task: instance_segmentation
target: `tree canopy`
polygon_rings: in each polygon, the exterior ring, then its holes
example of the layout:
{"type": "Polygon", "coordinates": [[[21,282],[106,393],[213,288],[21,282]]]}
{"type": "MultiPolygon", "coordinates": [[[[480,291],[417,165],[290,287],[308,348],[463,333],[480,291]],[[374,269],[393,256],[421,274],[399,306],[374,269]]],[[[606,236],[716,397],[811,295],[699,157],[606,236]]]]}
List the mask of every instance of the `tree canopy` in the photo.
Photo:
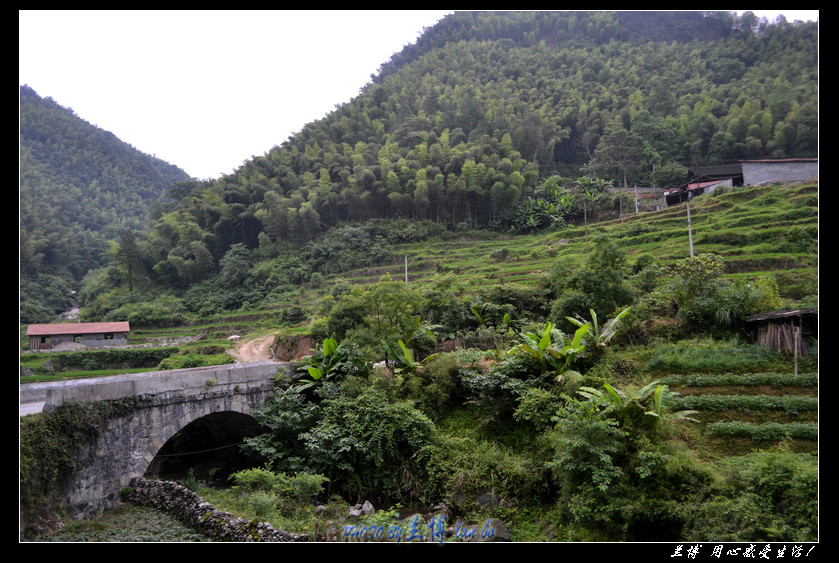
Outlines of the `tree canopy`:
{"type": "Polygon", "coordinates": [[[131,249],[127,282],[184,290],[221,272],[221,260],[236,244],[253,253],[252,259],[283,258],[285,248],[302,249],[337,226],[377,219],[428,221],[447,229],[475,228],[524,232],[562,224],[563,217],[585,209],[571,195],[576,178],[588,176],[625,185],[675,186],[685,181],[687,167],[758,158],[811,157],[818,155],[818,24],[764,20],[751,13],[706,12],[459,12],[446,17],[385,63],[358,96],[228,175],[201,182],[186,178],[176,168],[136,155],[122,157],[115,137],[85,124],[84,135],[63,136],[52,124],[79,118],[25,87],[21,91],[21,266],[27,276],[69,270],[65,285],[107,262],[107,240],[118,241],[124,230],[137,230],[131,249]],[[143,180],[127,175],[129,170],[146,172],[143,180]]]}

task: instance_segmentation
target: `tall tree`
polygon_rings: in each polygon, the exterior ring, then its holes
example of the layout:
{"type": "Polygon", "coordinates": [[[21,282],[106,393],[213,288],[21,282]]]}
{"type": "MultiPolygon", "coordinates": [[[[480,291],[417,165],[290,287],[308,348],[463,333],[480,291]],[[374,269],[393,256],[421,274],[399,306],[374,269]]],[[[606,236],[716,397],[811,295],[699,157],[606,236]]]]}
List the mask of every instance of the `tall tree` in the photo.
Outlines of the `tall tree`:
{"type": "Polygon", "coordinates": [[[626,129],[620,120],[616,120],[610,122],[596,149],[593,157],[589,164],[591,168],[598,176],[610,173],[615,173],[623,178],[623,186],[628,188],[627,175],[636,168],[643,153],[643,143],[638,135],[626,129]]]}

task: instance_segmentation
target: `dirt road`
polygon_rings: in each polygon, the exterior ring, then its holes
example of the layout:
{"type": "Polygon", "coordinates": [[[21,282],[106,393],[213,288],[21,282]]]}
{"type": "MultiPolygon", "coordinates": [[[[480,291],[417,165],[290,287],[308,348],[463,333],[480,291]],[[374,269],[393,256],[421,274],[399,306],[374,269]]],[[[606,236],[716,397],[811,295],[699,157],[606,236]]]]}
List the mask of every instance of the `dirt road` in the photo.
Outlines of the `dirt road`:
{"type": "Polygon", "coordinates": [[[248,340],[244,340],[237,342],[233,350],[227,352],[234,357],[237,363],[273,361],[270,347],[274,339],[274,335],[264,335],[248,340]]]}

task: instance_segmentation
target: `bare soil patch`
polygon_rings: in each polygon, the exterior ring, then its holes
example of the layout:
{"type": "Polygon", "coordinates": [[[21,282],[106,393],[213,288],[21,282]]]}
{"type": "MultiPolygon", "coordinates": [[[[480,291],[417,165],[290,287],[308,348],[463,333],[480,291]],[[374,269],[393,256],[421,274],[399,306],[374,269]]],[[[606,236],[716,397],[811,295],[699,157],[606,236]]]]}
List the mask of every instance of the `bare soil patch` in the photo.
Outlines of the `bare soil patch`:
{"type": "Polygon", "coordinates": [[[274,340],[274,335],[266,335],[243,341],[239,341],[233,350],[227,352],[235,358],[236,363],[240,363],[270,361],[274,361],[271,351],[271,345],[274,340]]]}

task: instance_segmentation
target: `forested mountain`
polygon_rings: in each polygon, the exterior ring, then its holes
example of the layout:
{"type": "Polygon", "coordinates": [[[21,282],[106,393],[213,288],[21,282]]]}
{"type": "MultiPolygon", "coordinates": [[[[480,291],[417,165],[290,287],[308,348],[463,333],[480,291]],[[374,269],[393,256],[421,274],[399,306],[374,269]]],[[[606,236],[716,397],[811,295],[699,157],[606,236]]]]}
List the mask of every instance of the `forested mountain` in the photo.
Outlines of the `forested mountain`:
{"type": "MultiPolygon", "coordinates": [[[[582,212],[580,178],[594,184],[675,186],[685,182],[688,167],[764,157],[810,157],[818,155],[818,24],[759,21],[752,13],[704,12],[480,12],[452,14],[426,30],[416,43],[393,55],[357,97],[230,174],[213,181],[180,183],[172,193],[178,201],[156,213],[146,233],[123,240],[120,257],[89,286],[88,297],[116,287],[170,292],[183,297],[189,309],[210,311],[182,293],[205,282],[223,287],[222,274],[229,274],[224,309],[237,308],[248,299],[229,297],[231,290],[243,291],[246,279],[265,296],[265,284],[299,283],[294,273],[314,271],[343,248],[371,235],[369,229],[330,237],[328,244],[312,245],[335,227],[374,219],[426,220],[445,230],[473,228],[532,232],[582,212]],[[259,279],[242,274],[257,260],[264,262],[259,279]]],[[[90,309],[91,318],[105,318],[118,302],[90,309]]]]}
{"type": "Polygon", "coordinates": [[[109,132],[97,128],[49,98],[43,99],[29,86],[20,86],[20,254],[21,280],[21,319],[26,322],[47,321],[68,305],[69,287],[78,284],[87,271],[104,265],[110,240],[117,240],[125,231],[146,229],[153,204],[161,200],[176,182],[190,180],[186,172],[157,158],[142,153],[109,132]]]}
{"type": "Polygon", "coordinates": [[[742,18],[726,13],[496,12],[454,14],[426,31],[416,44],[393,56],[359,96],[228,176],[188,194],[168,222],[192,225],[220,239],[224,248],[237,241],[256,249],[260,232],[273,241],[306,242],[341,221],[399,217],[428,219],[449,225],[508,228],[518,204],[550,175],[575,178],[583,174],[631,184],[660,185],[684,181],[669,174],[674,167],[729,162],[747,158],[807,156],[817,155],[818,105],[817,25],[767,25],[746,13],[742,18]]]}

